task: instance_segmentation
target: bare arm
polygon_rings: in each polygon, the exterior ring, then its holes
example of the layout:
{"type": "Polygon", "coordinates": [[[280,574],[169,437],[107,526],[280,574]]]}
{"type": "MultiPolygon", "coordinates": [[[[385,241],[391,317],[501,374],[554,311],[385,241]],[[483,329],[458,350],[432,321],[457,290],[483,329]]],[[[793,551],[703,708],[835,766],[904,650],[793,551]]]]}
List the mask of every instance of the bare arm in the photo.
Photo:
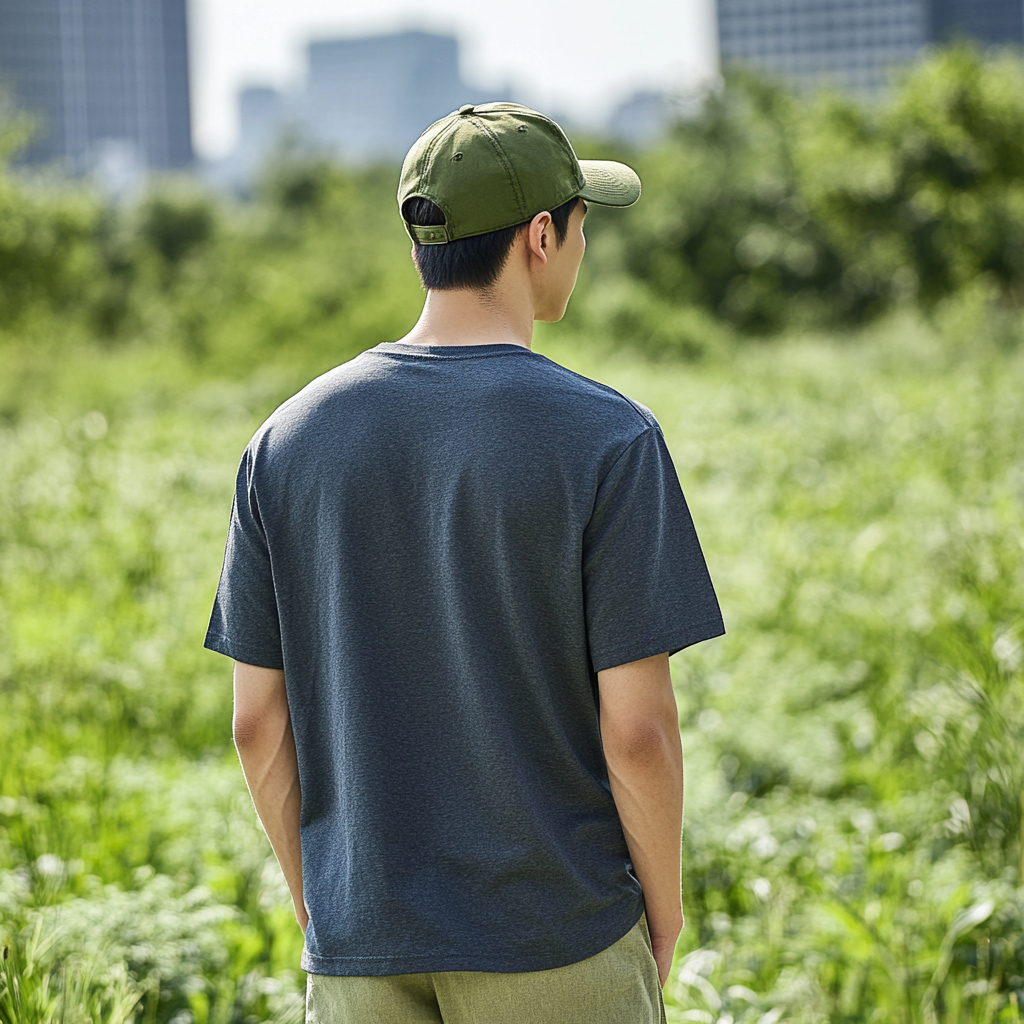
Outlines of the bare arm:
{"type": "Polygon", "coordinates": [[[246,781],[258,815],[279,862],[290,890],[299,926],[305,931],[308,919],[302,893],[302,869],[300,839],[300,785],[296,751],[286,696],[284,671],[249,665],[236,661],[234,669],[234,701],[233,736],[246,781]]]}
{"type": "Polygon", "coordinates": [[[663,654],[598,672],[601,732],[612,792],[635,872],[644,892],[646,915],[662,985],[667,981],[676,942],[683,925],[681,898],[681,849],[683,794],[683,768],[677,709],[672,688],[667,654],[663,654]]]}

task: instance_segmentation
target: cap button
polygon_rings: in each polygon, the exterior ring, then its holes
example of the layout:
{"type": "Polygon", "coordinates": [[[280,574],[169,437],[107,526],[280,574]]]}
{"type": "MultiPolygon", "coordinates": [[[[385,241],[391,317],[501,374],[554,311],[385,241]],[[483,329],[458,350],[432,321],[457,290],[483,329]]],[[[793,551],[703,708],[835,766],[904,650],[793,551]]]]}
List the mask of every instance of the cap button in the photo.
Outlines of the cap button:
{"type": "Polygon", "coordinates": [[[458,113],[461,115],[466,115],[471,114],[475,112],[475,108],[473,104],[463,104],[459,109],[458,113]]]}

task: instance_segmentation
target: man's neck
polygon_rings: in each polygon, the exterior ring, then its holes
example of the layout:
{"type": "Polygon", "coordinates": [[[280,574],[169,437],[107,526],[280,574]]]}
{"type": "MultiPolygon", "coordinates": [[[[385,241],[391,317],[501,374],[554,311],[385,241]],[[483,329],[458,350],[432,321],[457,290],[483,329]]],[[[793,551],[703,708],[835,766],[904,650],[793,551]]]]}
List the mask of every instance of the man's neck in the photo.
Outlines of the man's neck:
{"type": "Polygon", "coordinates": [[[531,348],[533,332],[533,305],[529,296],[516,294],[520,289],[500,287],[504,282],[499,280],[494,287],[487,289],[428,290],[421,317],[411,331],[401,341],[407,343],[436,346],[454,346],[500,344],[513,344],[531,348]]]}

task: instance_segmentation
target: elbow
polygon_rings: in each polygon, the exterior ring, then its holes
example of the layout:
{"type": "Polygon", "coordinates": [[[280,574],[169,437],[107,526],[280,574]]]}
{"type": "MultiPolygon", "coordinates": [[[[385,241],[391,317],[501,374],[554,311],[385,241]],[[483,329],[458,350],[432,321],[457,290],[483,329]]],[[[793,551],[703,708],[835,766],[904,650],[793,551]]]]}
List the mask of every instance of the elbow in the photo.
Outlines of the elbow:
{"type": "Polygon", "coordinates": [[[674,720],[670,723],[660,718],[640,718],[602,729],[602,737],[607,761],[615,764],[639,767],[655,765],[672,756],[673,750],[679,746],[678,723],[674,720]]]}
{"type": "Polygon", "coordinates": [[[237,752],[242,753],[251,750],[259,745],[264,732],[265,722],[261,716],[252,712],[247,712],[236,709],[232,721],[232,736],[237,752]]]}
{"type": "Polygon", "coordinates": [[[268,669],[236,662],[234,676],[234,703],[232,723],[232,733],[235,746],[240,754],[260,749],[280,734],[281,727],[288,724],[289,717],[284,674],[282,670],[268,669]]]}

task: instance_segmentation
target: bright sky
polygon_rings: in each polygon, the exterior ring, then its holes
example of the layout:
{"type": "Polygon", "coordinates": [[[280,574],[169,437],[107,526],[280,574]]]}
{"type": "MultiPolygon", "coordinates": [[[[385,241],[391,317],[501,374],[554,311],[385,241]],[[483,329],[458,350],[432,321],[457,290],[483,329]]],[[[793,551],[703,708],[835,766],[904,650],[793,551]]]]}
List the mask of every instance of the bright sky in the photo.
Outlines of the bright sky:
{"type": "Polygon", "coordinates": [[[242,84],[290,85],[303,77],[304,45],[310,38],[374,33],[412,27],[456,34],[462,43],[463,78],[481,87],[480,100],[496,98],[511,84],[518,97],[552,114],[565,113],[581,121],[599,120],[621,99],[639,88],[694,85],[714,75],[717,63],[713,0],[536,0],[411,0],[190,0],[194,130],[199,155],[215,158],[230,149],[236,135],[236,92],[242,84]]]}

